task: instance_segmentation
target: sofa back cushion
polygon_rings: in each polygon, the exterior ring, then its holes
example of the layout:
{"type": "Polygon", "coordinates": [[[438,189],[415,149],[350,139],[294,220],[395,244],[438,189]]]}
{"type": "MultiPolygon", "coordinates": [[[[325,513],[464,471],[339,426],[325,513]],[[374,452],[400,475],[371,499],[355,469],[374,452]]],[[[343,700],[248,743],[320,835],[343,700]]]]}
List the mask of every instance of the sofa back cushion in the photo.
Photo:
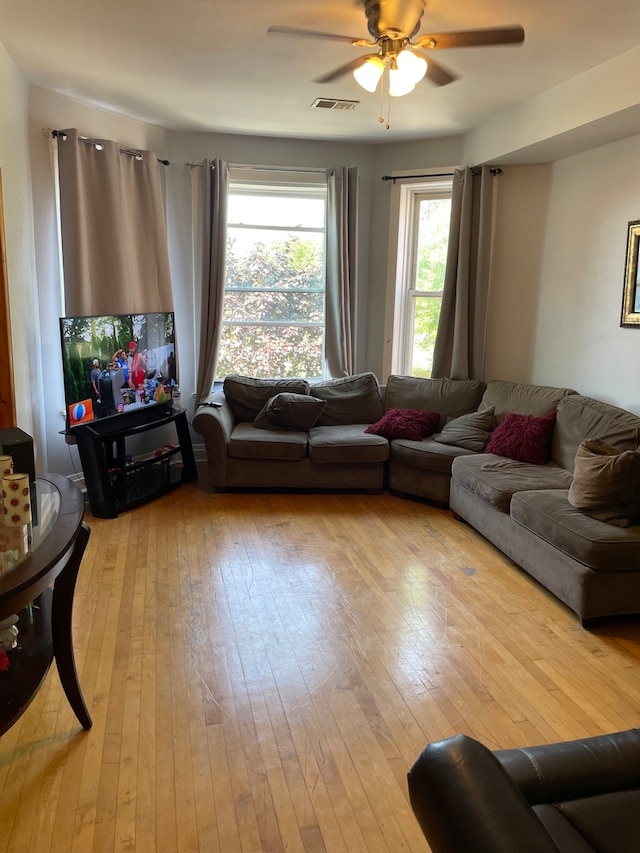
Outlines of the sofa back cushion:
{"type": "Polygon", "coordinates": [[[556,424],[554,432],[550,459],[570,471],[574,470],[575,459],[580,445],[584,440],[598,438],[615,447],[620,451],[637,449],[640,445],[640,418],[627,411],[595,399],[579,395],[573,395],[564,399],[558,403],[556,424]]]}
{"type": "Polygon", "coordinates": [[[385,410],[399,408],[420,409],[438,413],[440,417],[439,427],[443,427],[447,420],[477,410],[486,386],[481,380],[463,380],[433,379],[396,375],[392,375],[387,380],[385,394],[385,410]]]}
{"type": "Polygon", "coordinates": [[[541,417],[556,409],[559,401],[570,395],[574,395],[578,392],[571,389],[548,386],[533,385],[500,380],[489,380],[479,408],[482,410],[493,407],[495,420],[498,425],[504,418],[506,414],[520,414],[541,417]]]}
{"type": "Polygon", "coordinates": [[[315,397],[326,401],[326,407],[316,422],[316,426],[326,426],[375,423],[383,413],[382,396],[378,380],[375,374],[369,372],[313,384],[310,393],[315,397]]]}
{"type": "Polygon", "coordinates": [[[256,417],[270,398],[282,392],[309,395],[310,384],[303,379],[262,379],[240,375],[231,374],[226,377],[223,384],[223,391],[235,418],[236,422],[253,422],[256,417]]]}

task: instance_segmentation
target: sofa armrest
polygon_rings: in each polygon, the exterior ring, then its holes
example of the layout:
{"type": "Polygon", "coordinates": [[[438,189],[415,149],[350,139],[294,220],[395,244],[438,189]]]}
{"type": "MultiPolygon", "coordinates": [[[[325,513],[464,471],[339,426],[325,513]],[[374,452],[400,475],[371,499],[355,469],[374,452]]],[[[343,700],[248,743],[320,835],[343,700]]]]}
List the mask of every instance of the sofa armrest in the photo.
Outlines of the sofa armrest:
{"type": "Polygon", "coordinates": [[[202,435],[206,434],[198,428],[198,425],[205,431],[212,430],[221,430],[225,442],[229,440],[235,423],[235,419],[230,406],[225,397],[224,392],[220,391],[214,391],[209,395],[205,401],[197,406],[194,417],[193,426],[202,435]],[[207,405],[211,403],[218,405],[213,406],[207,405]],[[212,423],[207,419],[212,418],[212,423]],[[198,418],[198,424],[195,422],[198,418]]]}
{"type": "Polygon", "coordinates": [[[213,402],[220,405],[215,407],[201,404],[197,406],[193,420],[193,429],[204,438],[208,469],[211,475],[213,487],[222,487],[226,486],[226,472],[227,448],[235,422],[233,413],[222,391],[216,391],[209,395],[205,403],[213,402]]]}
{"type": "Polygon", "coordinates": [[[640,729],[629,730],[570,741],[531,747],[496,751],[495,755],[529,803],[535,805],[553,802],[574,800],[640,786],[640,729]]]}
{"type": "Polygon", "coordinates": [[[414,813],[434,853],[529,853],[558,853],[558,849],[522,793],[493,753],[478,741],[464,735],[459,735],[427,745],[408,774],[410,799],[414,813]]]}

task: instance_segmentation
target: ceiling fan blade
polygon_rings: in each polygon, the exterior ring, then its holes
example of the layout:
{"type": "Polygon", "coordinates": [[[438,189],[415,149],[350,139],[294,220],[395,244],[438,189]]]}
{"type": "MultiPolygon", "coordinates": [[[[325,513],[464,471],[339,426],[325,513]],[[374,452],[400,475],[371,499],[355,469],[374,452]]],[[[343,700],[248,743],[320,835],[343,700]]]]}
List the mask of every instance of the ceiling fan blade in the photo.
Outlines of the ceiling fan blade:
{"type": "Polygon", "coordinates": [[[414,46],[427,50],[508,44],[518,44],[523,42],[525,36],[523,27],[517,25],[515,26],[491,28],[433,34],[426,34],[419,37],[413,42],[414,46]]]}
{"type": "Polygon", "coordinates": [[[361,56],[323,76],[314,80],[315,83],[329,83],[349,73],[354,71],[366,62],[369,58],[378,55],[373,53],[361,56]]]}
{"type": "Polygon", "coordinates": [[[455,81],[458,77],[449,71],[429,57],[427,60],[427,71],[424,79],[428,80],[438,86],[443,86],[455,81]]]}
{"type": "Polygon", "coordinates": [[[337,41],[349,43],[355,46],[372,47],[375,43],[370,42],[369,40],[336,34],[285,26],[274,25],[268,28],[267,34],[272,35],[284,35],[298,37],[304,37],[321,39],[337,41]]]}

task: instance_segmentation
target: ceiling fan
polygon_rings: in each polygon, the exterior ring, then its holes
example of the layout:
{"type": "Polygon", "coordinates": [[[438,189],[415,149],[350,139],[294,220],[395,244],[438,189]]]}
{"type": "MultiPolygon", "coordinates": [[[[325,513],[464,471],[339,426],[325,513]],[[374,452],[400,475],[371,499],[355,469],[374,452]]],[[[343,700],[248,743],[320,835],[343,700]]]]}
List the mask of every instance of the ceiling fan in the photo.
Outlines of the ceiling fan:
{"type": "Polygon", "coordinates": [[[445,86],[457,79],[454,74],[430,58],[428,62],[419,52],[443,49],[511,44],[521,44],[524,40],[524,30],[520,25],[417,35],[427,0],[362,0],[371,40],[343,35],[279,25],[269,27],[268,34],[321,39],[345,42],[357,47],[376,48],[376,52],[365,54],[316,79],[316,83],[329,83],[351,72],[361,86],[373,93],[385,70],[389,68],[389,94],[393,96],[407,95],[423,77],[438,86],[445,86]]]}

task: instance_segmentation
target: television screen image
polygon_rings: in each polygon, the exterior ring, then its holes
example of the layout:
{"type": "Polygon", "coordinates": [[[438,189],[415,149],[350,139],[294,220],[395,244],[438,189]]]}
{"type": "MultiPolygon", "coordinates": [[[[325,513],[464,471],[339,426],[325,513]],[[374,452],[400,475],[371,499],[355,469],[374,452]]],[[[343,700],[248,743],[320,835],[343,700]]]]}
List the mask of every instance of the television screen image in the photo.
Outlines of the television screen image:
{"type": "Polygon", "coordinates": [[[67,430],[98,419],[110,417],[157,404],[170,402],[172,389],[177,383],[174,317],[174,312],[65,317],[60,322],[67,430]]]}
{"type": "Polygon", "coordinates": [[[87,399],[71,404],[68,408],[68,415],[70,427],[80,424],[89,422],[94,420],[93,404],[91,399],[87,399]]]}

